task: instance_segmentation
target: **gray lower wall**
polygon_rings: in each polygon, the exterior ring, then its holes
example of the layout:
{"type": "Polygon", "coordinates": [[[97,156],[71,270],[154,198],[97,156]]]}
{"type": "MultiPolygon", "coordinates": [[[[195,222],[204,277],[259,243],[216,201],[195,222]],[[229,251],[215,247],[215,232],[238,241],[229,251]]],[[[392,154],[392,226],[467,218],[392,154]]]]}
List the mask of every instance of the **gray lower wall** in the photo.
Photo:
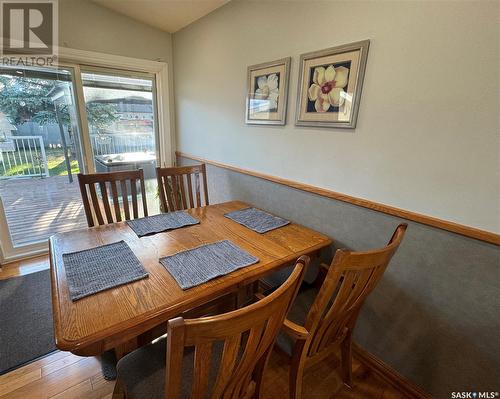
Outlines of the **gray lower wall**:
{"type": "MultiPolygon", "coordinates": [[[[453,391],[500,391],[500,247],[381,213],[305,192],[247,175],[207,165],[210,201],[216,203],[239,199],[326,234],[334,240],[334,248],[346,247],[355,250],[364,250],[383,246],[389,239],[396,226],[402,221],[410,224],[405,239],[380,283],[368,299],[360,315],[355,332],[355,340],[362,346],[429,393],[438,398],[450,398],[453,391]]],[[[181,164],[192,164],[190,160],[183,158],[181,164]]]]}

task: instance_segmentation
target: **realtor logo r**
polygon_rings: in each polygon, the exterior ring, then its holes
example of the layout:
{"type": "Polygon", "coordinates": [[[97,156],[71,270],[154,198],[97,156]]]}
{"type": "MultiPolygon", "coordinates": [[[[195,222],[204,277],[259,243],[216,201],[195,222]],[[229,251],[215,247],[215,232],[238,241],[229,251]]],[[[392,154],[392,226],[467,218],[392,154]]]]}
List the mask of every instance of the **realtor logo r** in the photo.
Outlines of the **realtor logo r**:
{"type": "Polygon", "coordinates": [[[3,55],[30,55],[49,56],[54,54],[54,46],[57,46],[56,40],[57,36],[57,17],[56,13],[57,5],[56,0],[25,1],[19,0],[1,0],[1,18],[2,46],[1,50],[3,55]]]}

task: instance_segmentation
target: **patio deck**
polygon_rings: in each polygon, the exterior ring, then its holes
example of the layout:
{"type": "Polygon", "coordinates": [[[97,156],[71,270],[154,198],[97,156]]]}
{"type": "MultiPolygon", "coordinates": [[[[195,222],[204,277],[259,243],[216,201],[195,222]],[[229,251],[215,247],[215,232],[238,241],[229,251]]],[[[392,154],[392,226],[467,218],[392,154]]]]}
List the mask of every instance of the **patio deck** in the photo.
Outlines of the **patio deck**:
{"type": "Polygon", "coordinates": [[[0,196],[2,200],[14,246],[19,246],[47,240],[51,235],[87,226],[83,205],[81,201],[78,183],[75,175],[73,183],[69,183],[68,176],[53,176],[55,177],[0,180],[0,196]]]}

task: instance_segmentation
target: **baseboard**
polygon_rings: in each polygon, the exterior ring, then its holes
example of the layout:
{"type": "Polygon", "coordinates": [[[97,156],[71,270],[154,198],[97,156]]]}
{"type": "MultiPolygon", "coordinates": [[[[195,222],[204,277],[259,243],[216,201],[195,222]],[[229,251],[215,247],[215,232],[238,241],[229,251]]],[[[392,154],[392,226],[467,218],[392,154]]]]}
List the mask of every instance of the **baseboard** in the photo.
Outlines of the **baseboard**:
{"type": "Polygon", "coordinates": [[[419,387],[375,356],[355,343],[353,345],[353,355],[361,362],[386,382],[392,386],[398,391],[404,394],[409,398],[420,399],[432,399],[432,396],[425,392],[419,387]]]}

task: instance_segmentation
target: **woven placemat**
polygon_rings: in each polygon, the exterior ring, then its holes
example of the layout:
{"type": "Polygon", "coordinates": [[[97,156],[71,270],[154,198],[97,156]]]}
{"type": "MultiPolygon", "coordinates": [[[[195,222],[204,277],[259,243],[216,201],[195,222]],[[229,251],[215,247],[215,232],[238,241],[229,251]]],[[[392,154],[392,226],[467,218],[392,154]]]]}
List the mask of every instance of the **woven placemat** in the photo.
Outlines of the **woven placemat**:
{"type": "Polygon", "coordinates": [[[114,243],[72,253],[63,254],[63,260],[71,299],[74,301],[110,288],[139,280],[148,276],[148,274],[140,262],[127,244],[123,241],[114,243]]]}
{"type": "Polygon", "coordinates": [[[187,289],[201,284],[219,276],[225,275],[241,268],[257,263],[259,259],[246,252],[227,239],[226,240],[204,245],[169,256],[161,258],[160,262],[175,279],[182,289],[187,289]]]}
{"type": "Polygon", "coordinates": [[[141,237],[191,225],[199,224],[199,221],[184,211],[175,211],[146,217],[127,221],[127,223],[138,236],[141,237]]]}
{"type": "Polygon", "coordinates": [[[225,214],[224,216],[242,225],[259,233],[263,233],[288,225],[290,221],[273,215],[264,211],[254,208],[246,208],[235,211],[225,214]]]}

